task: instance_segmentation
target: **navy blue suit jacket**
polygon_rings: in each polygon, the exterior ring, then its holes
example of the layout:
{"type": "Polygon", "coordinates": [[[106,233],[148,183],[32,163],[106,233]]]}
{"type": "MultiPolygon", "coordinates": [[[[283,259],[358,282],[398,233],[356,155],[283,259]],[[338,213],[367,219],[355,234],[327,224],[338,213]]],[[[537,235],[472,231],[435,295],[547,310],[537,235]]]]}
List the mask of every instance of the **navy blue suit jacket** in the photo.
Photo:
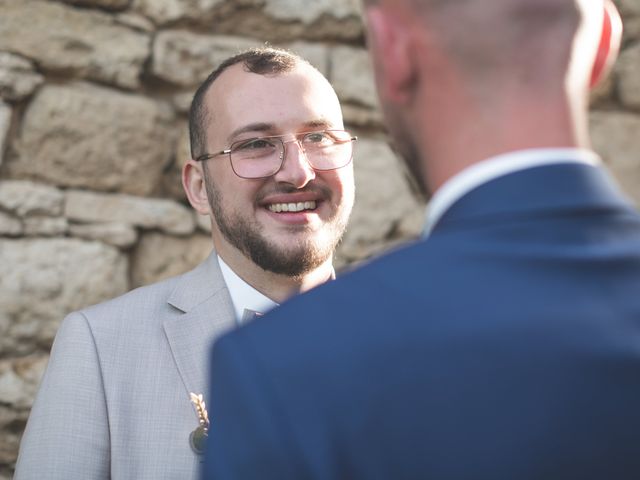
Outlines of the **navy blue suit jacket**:
{"type": "Polygon", "coordinates": [[[601,169],[584,165],[566,164],[527,169],[493,180],[468,193],[446,212],[429,238],[380,259],[359,270],[293,300],[258,321],[223,338],[216,344],[212,359],[211,428],[203,478],[214,479],[635,479],[640,479],[640,218],[601,169]]]}

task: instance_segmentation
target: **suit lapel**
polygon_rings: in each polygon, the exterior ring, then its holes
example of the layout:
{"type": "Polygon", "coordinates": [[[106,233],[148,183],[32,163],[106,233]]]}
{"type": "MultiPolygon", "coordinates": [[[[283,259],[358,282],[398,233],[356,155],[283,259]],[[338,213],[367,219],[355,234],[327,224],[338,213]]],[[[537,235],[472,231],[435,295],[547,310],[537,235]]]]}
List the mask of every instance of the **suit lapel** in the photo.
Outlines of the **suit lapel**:
{"type": "Polygon", "coordinates": [[[215,251],[206,261],[194,270],[183,276],[169,298],[168,303],[186,313],[165,321],[163,325],[176,365],[187,392],[202,393],[208,398],[207,383],[207,368],[209,351],[214,340],[222,334],[236,326],[235,314],[230,296],[220,271],[215,251]]]}

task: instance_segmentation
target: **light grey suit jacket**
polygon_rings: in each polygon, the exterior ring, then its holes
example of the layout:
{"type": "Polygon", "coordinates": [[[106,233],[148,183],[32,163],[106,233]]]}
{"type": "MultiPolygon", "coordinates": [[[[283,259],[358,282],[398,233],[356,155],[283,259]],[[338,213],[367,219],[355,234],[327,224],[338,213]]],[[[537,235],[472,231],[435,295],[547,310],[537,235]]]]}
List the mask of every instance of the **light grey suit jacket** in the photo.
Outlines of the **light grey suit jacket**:
{"type": "MultiPolygon", "coordinates": [[[[215,338],[236,325],[233,305],[214,252],[204,263],[186,274],[149,286],[140,288],[113,300],[70,314],[62,323],[52,347],[51,357],[22,439],[15,479],[189,479],[197,476],[201,459],[190,447],[189,435],[198,425],[198,418],[188,393],[203,393],[207,401],[207,358],[210,346],[215,338]]],[[[207,404],[211,422],[216,420],[207,404]]]]}

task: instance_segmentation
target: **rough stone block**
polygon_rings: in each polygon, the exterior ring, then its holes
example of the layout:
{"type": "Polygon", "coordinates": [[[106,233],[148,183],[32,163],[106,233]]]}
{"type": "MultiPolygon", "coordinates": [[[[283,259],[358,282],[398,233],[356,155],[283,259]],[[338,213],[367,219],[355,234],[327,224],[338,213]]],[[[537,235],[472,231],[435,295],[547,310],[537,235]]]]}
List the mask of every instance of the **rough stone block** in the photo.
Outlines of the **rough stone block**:
{"type": "Polygon", "coordinates": [[[182,169],[184,165],[191,157],[190,152],[188,130],[186,122],[178,127],[179,132],[179,136],[172,164],[163,172],[163,197],[171,198],[179,202],[186,203],[187,199],[182,184],[182,169]]]}
{"type": "Polygon", "coordinates": [[[345,19],[351,17],[360,18],[361,12],[359,0],[317,0],[305,2],[302,9],[299,0],[266,0],[265,11],[268,15],[276,19],[290,21],[301,22],[308,25],[317,21],[323,17],[331,17],[334,19],[345,19]]]}
{"type": "Polygon", "coordinates": [[[127,248],[133,246],[136,242],[138,237],[137,230],[130,225],[122,223],[99,223],[95,224],[70,224],[69,231],[72,236],[83,238],[89,240],[98,240],[111,245],[121,248],[127,248]]]}
{"type": "Polygon", "coordinates": [[[17,457],[20,440],[29,412],[29,408],[12,408],[1,402],[0,403],[0,442],[0,480],[10,480],[14,478],[13,474],[17,457]]]}
{"type": "Polygon", "coordinates": [[[610,75],[601,80],[595,87],[590,90],[589,97],[590,108],[597,108],[601,105],[605,105],[612,100],[614,96],[616,83],[615,79],[615,75],[610,75]]]}
{"type": "Polygon", "coordinates": [[[381,129],[384,123],[384,119],[380,110],[356,105],[352,105],[344,103],[342,106],[342,110],[345,124],[369,128],[381,129]]]}
{"type": "Polygon", "coordinates": [[[81,191],[71,190],[67,192],[65,214],[70,221],[84,222],[122,223],[148,229],[159,229],[168,233],[183,235],[192,233],[195,229],[195,221],[192,211],[186,207],[176,202],[164,199],[144,198],[121,194],[103,194],[81,191]]]}
{"type": "Polygon", "coordinates": [[[181,170],[187,161],[191,159],[190,142],[189,138],[189,134],[187,125],[184,125],[180,132],[180,136],[176,148],[176,153],[175,158],[177,167],[181,170]]]}
{"type": "Polygon", "coordinates": [[[399,159],[395,156],[386,142],[379,140],[360,138],[355,146],[354,160],[356,188],[356,199],[350,222],[342,244],[339,248],[341,254],[345,255],[351,260],[360,260],[378,250],[380,245],[386,245],[405,238],[409,232],[419,232],[423,217],[424,207],[412,192],[405,175],[405,168],[399,159]],[[378,246],[372,250],[371,245],[378,246]]]}
{"type": "Polygon", "coordinates": [[[211,20],[213,8],[225,2],[223,0],[133,0],[132,9],[150,18],[157,24],[161,25],[179,20],[202,20],[203,16],[206,21],[211,20]]]}
{"type": "MultiPolygon", "coordinates": [[[[10,409],[8,408],[7,404],[0,402],[0,431],[4,429],[8,430],[7,426],[11,427],[11,424],[16,421],[23,424],[23,427],[27,420],[28,414],[28,410],[18,409],[20,410],[10,409]]],[[[0,438],[2,438],[1,434],[0,438]]]]}
{"type": "Polygon", "coordinates": [[[28,236],[63,236],[68,230],[68,223],[65,217],[33,216],[24,218],[23,222],[24,234],[28,236]]]}
{"type": "Polygon", "coordinates": [[[592,112],[591,117],[591,131],[594,148],[602,157],[605,162],[610,168],[625,192],[636,204],[640,204],[640,157],[638,153],[640,149],[640,116],[627,113],[613,112],[592,112]]]}
{"type": "Polygon", "coordinates": [[[207,215],[203,215],[197,214],[196,217],[196,221],[198,228],[205,232],[210,233],[211,231],[211,220],[209,216],[207,215]]]}
{"type": "Polygon", "coordinates": [[[132,259],[132,282],[134,287],[145,285],[176,275],[183,273],[193,268],[205,259],[209,255],[214,245],[209,235],[199,234],[185,238],[178,238],[155,233],[150,233],[144,235],[135,250],[132,259]]]}
{"type": "Polygon", "coordinates": [[[60,186],[87,188],[98,190],[113,190],[140,195],[148,195],[158,187],[163,169],[170,161],[173,145],[172,115],[167,106],[142,96],[124,93],[83,83],[63,86],[47,85],[38,92],[27,109],[23,122],[22,135],[16,144],[17,158],[7,164],[10,176],[42,180],[60,186]]]}
{"type": "Polygon", "coordinates": [[[77,239],[36,239],[16,240],[0,239],[0,263],[3,273],[0,277],[0,350],[5,355],[23,355],[37,350],[48,351],[53,338],[62,318],[72,311],[116,296],[128,290],[128,259],[116,249],[98,242],[88,242],[77,239]]]}
{"type": "Polygon", "coordinates": [[[365,106],[373,107],[377,108],[378,104],[372,68],[368,53],[363,49],[346,46],[332,48],[331,57],[331,81],[341,101],[355,102],[365,106]]]}
{"type": "Polygon", "coordinates": [[[0,52],[0,97],[10,101],[18,101],[31,95],[35,90],[39,86],[44,82],[44,77],[36,72],[32,63],[23,57],[6,52],[0,52]]]}
{"type": "Polygon", "coordinates": [[[66,3],[74,5],[90,7],[95,7],[113,11],[125,9],[130,4],[131,0],[61,0],[66,3]]]}
{"type": "Polygon", "coordinates": [[[4,180],[0,182],[0,208],[10,211],[21,217],[32,215],[47,215],[54,216],[61,215],[63,210],[64,193],[56,188],[47,185],[34,183],[30,181],[10,180],[4,180]]]}
{"type": "Polygon", "coordinates": [[[0,101],[0,165],[2,165],[5,148],[5,143],[10,126],[11,120],[11,109],[6,105],[0,101]]]}
{"type": "Polygon", "coordinates": [[[0,212],[0,235],[5,236],[17,236],[23,234],[23,228],[22,224],[19,219],[13,217],[1,211],[0,212]]]}
{"type": "Polygon", "coordinates": [[[135,88],[140,84],[139,79],[144,64],[150,53],[150,40],[149,36],[118,24],[110,15],[93,10],[77,9],[60,3],[37,0],[0,0],[0,49],[17,53],[34,60],[44,69],[78,75],[83,77],[117,85],[127,88],[135,88]]]}
{"type": "Polygon", "coordinates": [[[171,100],[173,106],[177,112],[185,114],[189,112],[191,105],[192,100],[195,93],[196,87],[194,87],[185,91],[180,92],[173,95],[171,100]]]}
{"type": "Polygon", "coordinates": [[[624,50],[621,54],[616,66],[616,71],[618,78],[619,94],[621,102],[626,106],[633,109],[640,109],[640,42],[624,50]]]}
{"type": "Polygon", "coordinates": [[[640,16],[628,17],[623,18],[624,24],[623,35],[623,39],[622,44],[626,45],[634,43],[636,40],[640,38],[640,16]]]}
{"type": "Polygon", "coordinates": [[[313,43],[301,41],[297,41],[283,46],[305,59],[321,72],[324,76],[328,77],[329,73],[329,69],[330,51],[326,44],[318,43],[313,43]]]}
{"type": "Polygon", "coordinates": [[[200,83],[225,59],[247,48],[258,46],[260,42],[241,37],[201,35],[182,30],[167,30],[161,32],[156,36],[153,47],[153,53],[152,72],[160,78],[181,86],[193,86],[200,83]]]}
{"type": "Polygon", "coordinates": [[[143,32],[151,33],[155,32],[155,25],[146,17],[136,12],[124,11],[125,12],[118,13],[115,17],[118,23],[127,27],[143,32]]]}
{"type": "MultiPolygon", "coordinates": [[[[0,467],[0,480],[11,480],[14,478],[13,473],[15,466],[15,462],[17,458],[18,449],[21,436],[13,431],[7,431],[0,435],[0,464],[6,467],[0,467]],[[10,468],[6,468],[7,464],[10,468]]],[[[23,425],[27,422],[21,424],[23,425]]]]}
{"type": "Polygon", "coordinates": [[[8,404],[17,409],[25,409],[31,407],[48,360],[48,356],[40,354],[16,359],[0,360],[0,403],[8,404]]]}
{"type": "Polygon", "coordinates": [[[262,2],[264,7],[251,16],[236,15],[230,19],[235,23],[227,25],[221,21],[224,32],[233,31],[278,43],[289,41],[305,40],[327,42],[361,42],[364,34],[364,29],[360,9],[359,0],[317,0],[305,2],[303,6],[299,0],[267,0],[262,2]]]}
{"type": "Polygon", "coordinates": [[[640,16],[640,0],[617,0],[613,3],[616,3],[625,19],[628,15],[629,17],[636,16],[640,16]]]}

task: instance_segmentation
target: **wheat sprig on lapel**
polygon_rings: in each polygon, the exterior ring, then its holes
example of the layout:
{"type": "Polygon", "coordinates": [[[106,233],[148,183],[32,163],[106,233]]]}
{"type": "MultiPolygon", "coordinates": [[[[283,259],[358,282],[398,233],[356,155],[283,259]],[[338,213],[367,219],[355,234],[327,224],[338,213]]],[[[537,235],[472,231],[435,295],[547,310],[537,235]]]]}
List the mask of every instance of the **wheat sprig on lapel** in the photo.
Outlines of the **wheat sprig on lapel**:
{"type": "Polygon", "coordinates": [[[195,407],[197,412],[200,425],[206,428],[210,425],[209,424],[208,413],[206,409],[206,405],[202,394],[196,394],[190,392],[190,398],[195,407]]]}

